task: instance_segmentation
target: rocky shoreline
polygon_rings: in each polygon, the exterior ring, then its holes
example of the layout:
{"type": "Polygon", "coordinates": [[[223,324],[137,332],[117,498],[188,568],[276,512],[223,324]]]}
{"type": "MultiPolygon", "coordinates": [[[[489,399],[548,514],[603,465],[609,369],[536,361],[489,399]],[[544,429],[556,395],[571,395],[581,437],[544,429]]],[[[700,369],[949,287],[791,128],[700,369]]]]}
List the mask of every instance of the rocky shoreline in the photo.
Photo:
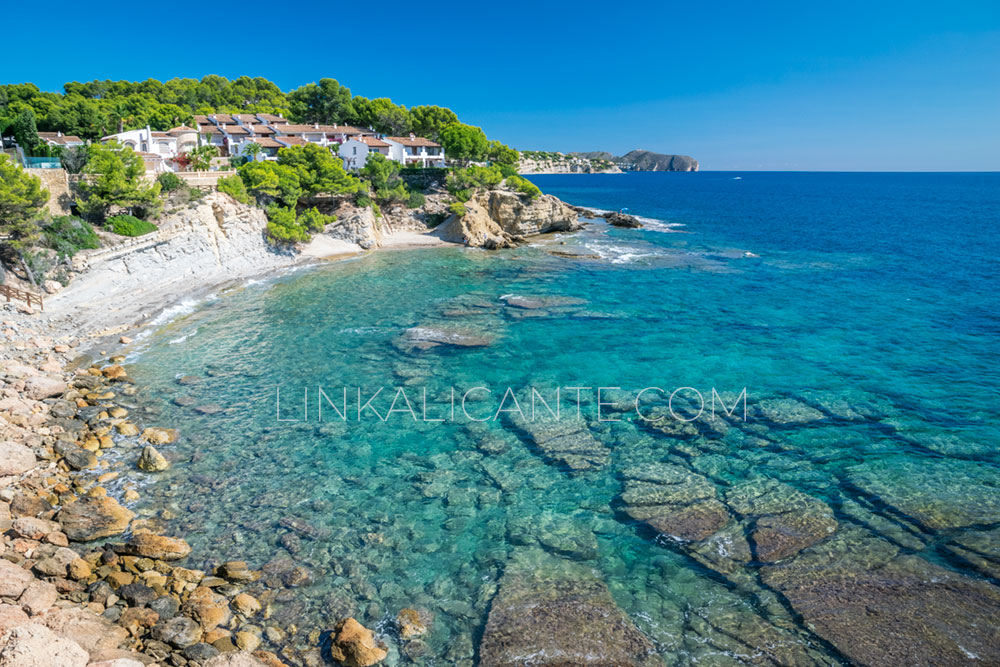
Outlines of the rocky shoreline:
{"type": "MultiPolygon", "coordinates": [[[[137,389],[120,363],[131,339],[122,336],[113,347],[115,352],[92,364],[79,355],[83,342],[72,336],[50,337],[7,309],[0,333],[4,341],[0,411],[0,663],[7,667],[49,665],[53,667],[222,666],[238,667],[324,664],[327,657],[346,665],[373,665],[387,654],[374,633],[351,618],[333,619],[332,628],[282,627],[270,620],[270,604],[278,593],[313,576],[302,567],[253,569],[243,561],[216,561],[201,569],[178,565],[192,552],[184,538],[162,534],[165,515],[139,516],[130,509],[141,493],[127,473],[135,468],[154,474],[172,465],[165,454],[178,434],[173,430],[150,426],[140,429],[126,405],[137,389]]],[[[427,631],[417,610],[402,610],[398,630],[414,638],[427,631]]]]}

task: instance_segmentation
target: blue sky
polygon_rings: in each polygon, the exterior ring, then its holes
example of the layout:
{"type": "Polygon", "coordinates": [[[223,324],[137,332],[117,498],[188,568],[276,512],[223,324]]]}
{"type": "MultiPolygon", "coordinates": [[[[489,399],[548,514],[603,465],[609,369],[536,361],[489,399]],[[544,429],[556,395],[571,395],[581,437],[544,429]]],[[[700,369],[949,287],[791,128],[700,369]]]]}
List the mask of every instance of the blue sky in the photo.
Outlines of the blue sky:
{"type": "Polygon", "coordinates": [[[55,2],[46,3],[44,13],[68,29],[51,35],[30,2],[6,7],[5,22],[5,52],[36,55],[4,59],[0,82],[32,82],[53,91],[69,80],[198,77],[208,74],[265,76],[287,90],[323,77],[334,77],[360,95],[390,98],[405,105],[436,104],[453,108],[465,122],[483,126],[489,135],[524,150],[606,150],[619,154],[634,148],[693,155],[707,169],[878,170],[1000,170],[1000,2],[733,2],[698,3],[434,2],[330,3],[183,5],[126,2],[55,2]],[[192,17],[189,31],[184,26],[188,10],[192,17]]]}

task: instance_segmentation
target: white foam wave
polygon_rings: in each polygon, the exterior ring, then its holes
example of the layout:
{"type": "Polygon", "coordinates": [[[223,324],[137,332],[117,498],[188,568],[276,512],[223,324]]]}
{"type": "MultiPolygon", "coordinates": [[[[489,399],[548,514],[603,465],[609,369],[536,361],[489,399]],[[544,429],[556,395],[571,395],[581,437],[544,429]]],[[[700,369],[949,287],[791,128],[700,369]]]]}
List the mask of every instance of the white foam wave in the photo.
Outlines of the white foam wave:
{"type": "Polygon", "coordinates": [[[661,257],[662,253],[654,252],[631,246],[609,244],[603,243],[590,243],[583,245],[586,249],[599,256],[601,259],[613,264],[626,264],[649,258],[661,257]]]}

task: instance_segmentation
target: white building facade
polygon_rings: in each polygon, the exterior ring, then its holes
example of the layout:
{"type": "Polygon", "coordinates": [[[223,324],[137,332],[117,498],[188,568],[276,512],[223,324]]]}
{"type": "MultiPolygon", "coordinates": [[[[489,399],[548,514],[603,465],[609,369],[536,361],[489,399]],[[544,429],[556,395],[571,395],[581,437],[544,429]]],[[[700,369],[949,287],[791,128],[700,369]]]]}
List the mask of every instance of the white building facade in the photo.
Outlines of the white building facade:
{"type": "Polygon", "coordinates": [[[393,160],[399,162],[405,166],[416,163],[423,167],[445,167],[445,154],[441,145],[428,139],[411,134],[407,137],[382,137],[383,141],[390,145],[388,157],[393,160]]]}
{"type": "Polygon", "coordinates": [[[370,155],[377,152],[389,158],[390,144],[375,137],[359,136],[349,138],[340,144],[338,155],[342,158],[345,170],[363,169],[370,155]]]}

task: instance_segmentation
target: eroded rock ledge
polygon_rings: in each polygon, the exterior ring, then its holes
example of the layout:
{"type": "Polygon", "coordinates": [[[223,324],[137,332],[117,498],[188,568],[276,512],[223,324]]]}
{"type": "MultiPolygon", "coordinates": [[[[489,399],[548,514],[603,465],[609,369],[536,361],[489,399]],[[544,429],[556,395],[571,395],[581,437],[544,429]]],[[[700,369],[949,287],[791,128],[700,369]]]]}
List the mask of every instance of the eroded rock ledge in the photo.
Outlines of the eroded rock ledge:
{"type": "Polygon", "coordinates": [[[572,231],[583,228],[578,213],[570,206],[551,195],[541,195],[533,199],[506,190],[494,190],[477,194],[465,204],[466,212],[464,216],[454,215],[441,225],[437,233],[445,240],[470,246],[491,249],[514,247],[524,242],[529,236],[558,231],[572,231]]]}

